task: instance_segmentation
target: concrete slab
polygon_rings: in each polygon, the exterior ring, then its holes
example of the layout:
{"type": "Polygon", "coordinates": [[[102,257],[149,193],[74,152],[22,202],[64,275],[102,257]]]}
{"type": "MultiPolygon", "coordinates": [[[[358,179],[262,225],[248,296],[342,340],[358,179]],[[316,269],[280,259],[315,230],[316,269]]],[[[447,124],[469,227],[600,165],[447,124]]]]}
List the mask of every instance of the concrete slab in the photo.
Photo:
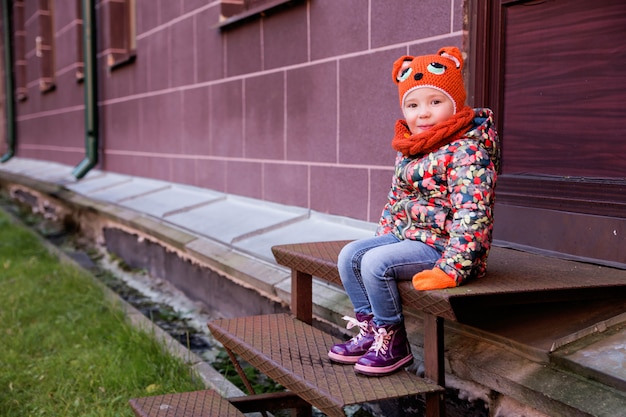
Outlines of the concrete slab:
{"type": "Polygon", "coordinates": [[[102,175],[88,176],[74,183],[66,184],[65,187],[75,192],[87,195],[115,186],[132,181],[132,177],[114,173],[106,173],[102,175]]]}
{"type": "Polygon", "coordinates": [[[562,357],[567,366],[582,374],[594,379],[599,380],[620,390],[626,390],[626,323],[622,323],[604,332],[599,333],[563,348],[557,355],[562,357]]]}
{"type": "Polygon", "coordinates": [[[10,172],[15,173],[25,174],[29,172],[39,172],[54,163],[45,161],[26,159],[15,157],[4,163],[0,164],[0,169],[10,172]]]}
{"type": "Polygon", "coordinates": [[[572,354],[569,358],[585,365],[586,366],[626,381],[626,328],[624,328],[618,333],[610,336],[572,354]]]}
{"type": "Polygon", "coordinates": [[[45,181],[56,183],[72,181],[74,178],[69,170],[64,166],[52,164],[51,165],[44,167],[41,171],[37,172],[27,172],[28,175],[36,175],[38,179],[45,181]]]}
{"type": "Polygon", "coordinates": [[[289,224],[277,229],[268,231],[262,234],[244,239],[233,244],[237,248],[253,254],[270,262],[275,262],[271,250],[271,246],[282,244],[334,240],[348,240],[374,236],[376,225],[371,223],[350,221],[340,218],[312,213],[308,218],[289,224]]]}
{"type": "Polygon", "coordinates": [[[22,164],[22,160],[19,158],[15,158],[15,157],[3,163],[0,163],[0,171],[3,171],[13,173],[17,173],[19,169],[20,171],[22,164]]]}
{"type": "Polygon", "coordinates": [[[113,186],[99,189],[89,194],[90,197],[101,200],[115,203],[119,203],[126,200],[143,196],[149,193],[166,189],[172,186],[171,184],[166,182],[155,180],[140,178],[132,178],[131,181],[122,182],[113,186]]]}
{"type": "Polygon", "coordinates": [[[290,272],[285,269],[274,264],[268,264],[261,262],[253,257],[238,252],[227,246],[205,238],[199,238],[187,244],[186,249],[197,258],[212,267],[250,286],[266,293],[272,296],[276,294],[276,287],[280,282],[290,281],[290,272]]]}
{"type": "Polygon", "coordinates": [[[92,169],[83,176],[85,177],[78,179],[71,174],[64,177],[56,182],[58,184],[67,187],[67,185],[72,186],[81,182],[87,181],[105,176],[108,174],[97,169],[92,169]]]}
{"type": "MultiPolygon", "coordinates": [[[[179,228],[175,228],[163,221],[152,217],[142,215],[138,215],[130,220],[129,225],[144,233],[183,251],[188,243],[198,239],[198,235],[186,231],[179,228]]],[[[135,213],[134,211],[128,210],[118,206],[119,211],[126,211],[131,213],[135,213]]]]}
{"type": "Polygon", "coordinates": [[[234,241],[256,234],[260,234],[307,215],[307,209],[286,209],[270,203],[261,204],[257,201],[229,196],[228,198],[182,213],[173,214],[167,218],[168,222],[195,232],[226,244],[230,244],[234,241]]]}
{"type": "Polygon", "coordinates": [[[217,200],[227,198],[224,194],[208,190],[204,190],[193,187],[178,186],[174,185],[175,186],[123,201],[121,205],[156,217],[161,218],[184,212],[203,205],[217,200]]]}
{"type": "Polygon", "coordinates": [[[54,162],[30,160],[19,159],[17,160],[12,159],[1,165],[3,169],[5,168],[10,172],[27,176],[50,182],[56,182],[63,179],[73,178],[71,175],[71,170],[68,166],[54,162]]]}

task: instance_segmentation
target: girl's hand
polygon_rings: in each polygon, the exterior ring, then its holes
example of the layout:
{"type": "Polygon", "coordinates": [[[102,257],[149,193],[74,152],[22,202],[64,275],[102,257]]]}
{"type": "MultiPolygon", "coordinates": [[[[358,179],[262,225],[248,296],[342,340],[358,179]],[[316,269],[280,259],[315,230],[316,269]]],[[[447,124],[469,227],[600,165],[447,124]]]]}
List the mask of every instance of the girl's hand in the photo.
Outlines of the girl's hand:
{"type": "Polygon", "coordinates": [[[416,290],[429,290],[451,288],[456,287],[456,283],[454,279],[447,275],[444,271],[439,268],[434,268],[430,270],[425,270],[414,275],[412,279],[412,284],[416,290]]]}

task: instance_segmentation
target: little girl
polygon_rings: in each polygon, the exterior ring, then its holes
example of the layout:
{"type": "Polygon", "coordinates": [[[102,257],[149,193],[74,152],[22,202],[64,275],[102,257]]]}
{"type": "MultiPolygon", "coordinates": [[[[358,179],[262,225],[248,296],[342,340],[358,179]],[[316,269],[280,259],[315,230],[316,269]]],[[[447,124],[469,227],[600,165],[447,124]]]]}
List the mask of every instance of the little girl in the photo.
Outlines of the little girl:
{"type": "Polygon", "coordinates": [[[492,112],[488,109],[474,109],[465,105],[466,95],[462,77],[463,59],[457,47],[443,47],[437,54],[417,57],[403,56],[393,63],[392,78],[398,86],[400,103],[405,120],[397,120],[392,146],[398,152],[391,187],[375,237],[354,241],[345,246],[339,255],[338,266],[343,285],[354,307],[356,318],[348,318],[348,328],[359,326],[359,334],[346,342],[332,346],[328,353],[330,360],[353,365],[357,373],[376,376],[392,373],[412,363],[413,359],[407,337],[396,280],[411,280],[417,291],[456,287],[469,279],[484,276],[492,237],[494,190],[499,160],[499,145],[492,112]]]}

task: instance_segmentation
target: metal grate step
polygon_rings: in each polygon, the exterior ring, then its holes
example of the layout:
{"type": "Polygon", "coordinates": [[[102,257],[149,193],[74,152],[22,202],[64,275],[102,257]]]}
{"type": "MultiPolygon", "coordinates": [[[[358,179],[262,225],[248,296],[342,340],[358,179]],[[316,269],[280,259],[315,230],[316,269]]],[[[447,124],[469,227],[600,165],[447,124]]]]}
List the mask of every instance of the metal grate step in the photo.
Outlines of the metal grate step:
{"type": "Polygon", "coordinates": [[[388,376],[371,378],[357,375],[351,366],[332,363],[327,357],[328,348],[333,344],[341,341],[287,314],[273,314],[239,318],[212,320],[208,325],[214,337],[229,349],[263,373],[329,416],[344,416],[343,408],[348,405],[419,394],[427,394],[443,392],[441,387],[406,371],[401,371],[388,376]]]}
{"type": "Polygon", "coordinates": [[[132,399],[129,402],[132,409],[137,417],[196,417],[200,416],[207,417],[243,417],[244,415],[217,392],[212,390],[197,391],[138,398],[132,399]]]}

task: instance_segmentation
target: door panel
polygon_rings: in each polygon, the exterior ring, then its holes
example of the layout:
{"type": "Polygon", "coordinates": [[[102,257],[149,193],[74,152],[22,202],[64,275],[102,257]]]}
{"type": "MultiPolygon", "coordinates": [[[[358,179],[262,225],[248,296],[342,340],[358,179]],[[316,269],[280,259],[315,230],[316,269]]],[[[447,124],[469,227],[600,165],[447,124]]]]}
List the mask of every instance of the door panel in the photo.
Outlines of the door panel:
{"type": "Polygon", "coordinates": [[[624,117],[626,110],[626,3],[612,0],[554,0],[537,2],[516,2],[504,8],[504,45],[503,144],[503,174],[542,174],[564,176],[615,178],[626,178],[626,137],[624,133],[624,117]]]}

